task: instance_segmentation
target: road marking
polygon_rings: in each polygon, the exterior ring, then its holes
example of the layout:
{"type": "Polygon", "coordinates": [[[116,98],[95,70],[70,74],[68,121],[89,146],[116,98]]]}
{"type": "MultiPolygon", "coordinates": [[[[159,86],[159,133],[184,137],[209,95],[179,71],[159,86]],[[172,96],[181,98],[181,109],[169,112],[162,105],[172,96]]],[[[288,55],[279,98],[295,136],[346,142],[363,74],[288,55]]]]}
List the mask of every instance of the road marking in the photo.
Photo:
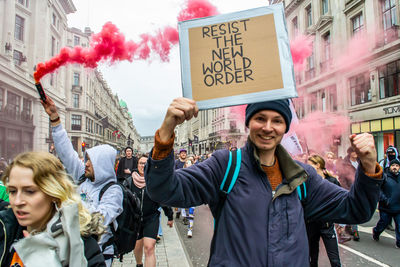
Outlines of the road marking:
{"type": "MultiPolygon", "coordinates": [[[[359,225],[358,228],[358,229],[360,232],[369,233],[372,237],[372,228],[374,227],[364,227],[359,225]]],[[[386,237],[389,238],[394,239],[396,238],[385,231],[383,232],[382,232],[380,236],[386,237]]]]}
{"type": "Polygon", "coordinates": [[[390,267],[390,266],[375,259],[360,252],[344,245],[342,244],[337,244],[343,249],[345,249],[365,259],[378,265],[379,266],[386,267],[390,267]]]}

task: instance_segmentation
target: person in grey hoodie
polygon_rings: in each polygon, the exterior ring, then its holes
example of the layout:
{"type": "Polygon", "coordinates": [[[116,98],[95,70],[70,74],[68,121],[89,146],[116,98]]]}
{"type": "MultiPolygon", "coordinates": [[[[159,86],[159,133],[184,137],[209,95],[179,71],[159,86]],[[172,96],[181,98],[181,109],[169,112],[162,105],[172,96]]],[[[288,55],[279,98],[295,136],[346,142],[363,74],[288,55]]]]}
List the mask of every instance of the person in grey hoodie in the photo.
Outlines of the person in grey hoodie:
{"type": "Polygon", "coordinates": [[[121,187],[116,184],[107,189],[99,201],[99,194],[101,189],[110,182],[117,182],[114,166],[115,159],[117,154],[115,149],[108,145],[100,145],[86,150],[85,157],[85,164],[81,161],[77,153],[74,149],[66,131],[62,127],[59,115],[56,106],[51,98],[47,96],[46,102],[41,101],[44,108],[50,119],[54,144],[59,157],[66,168],[68,172],[79,186],[78,191],[86,208],[91,212],[100,212],[104,217],[104,224],[107,228],[106,232],[99,241],[99,245],[103,250],[103,254],[106,261],[107,267],[111,266],[114,253],[113,245],[111,245],[103,249],[103,246],[112,236],[110,225],[113,224],[115,230],[118,227],[116,219],[123,211],[122,200],[123,202],[123,193],[121,187]]]}

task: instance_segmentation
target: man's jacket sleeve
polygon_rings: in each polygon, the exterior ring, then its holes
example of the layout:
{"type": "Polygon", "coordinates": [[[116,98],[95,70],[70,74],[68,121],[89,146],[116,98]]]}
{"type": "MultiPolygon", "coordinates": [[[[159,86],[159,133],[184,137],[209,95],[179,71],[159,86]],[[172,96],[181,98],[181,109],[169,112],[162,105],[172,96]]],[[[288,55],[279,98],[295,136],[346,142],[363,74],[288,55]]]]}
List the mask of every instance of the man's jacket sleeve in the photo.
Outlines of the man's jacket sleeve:
{"type": "Polygon", "coordinates": [[[382,179],[376,179],[366,176],[359,165],[356,173],[354,182],[349,191],[341,188],[321,178],[312,167],[305,169],[309,175],[307,183],[307,197],[305,205],[305,216],[307,220],[329,222],[352,224],[357,224],[369,221],[375,210],[380,194],[380,188],[382,183],[382,179]]]}
{"type": "Polygon", "coordinates": [[[172,151],[169,156],[161,160],[154,160],[150,157],[146,165],[145,172],[146,186],[148,194],[152,200],[161,204],[169,206],[187,208],[204,204],[208,204],[213,205],[217,203],[219,198],[219,185],[227,166],[227,162],[222,161],[217,158],[228,158],[228,154],[226,157],[217,157],[215,154],[227,152],[228,151],[217,151],[210,159],[195,165],[185,168],[174,170],[174,160],[172,151]]]}

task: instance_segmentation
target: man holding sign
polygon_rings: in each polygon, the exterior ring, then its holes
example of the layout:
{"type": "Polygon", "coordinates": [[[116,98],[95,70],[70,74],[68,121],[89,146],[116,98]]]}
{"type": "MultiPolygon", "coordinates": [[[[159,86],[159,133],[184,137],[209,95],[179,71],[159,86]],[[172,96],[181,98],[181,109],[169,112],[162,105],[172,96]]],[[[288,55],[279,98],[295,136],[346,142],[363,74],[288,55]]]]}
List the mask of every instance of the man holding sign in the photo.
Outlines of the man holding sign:
{"type": "Polygon", "coordinates": [[[376,161],[376,153],[373,136],[367,133],[349,136],[351,143],[360,159],[361,163],[355,176],[355,181],[349,192],[321,178],[311,166],[294,160],[280,144],[284,134],[289,130],[292,117],[288,100],[278,100],[249,104],[246,109],[246,125],[249,129],[248,143],[241,149],[240,169],[237,179],[225,202],[221,203],[220,186],[224,178],[230,156],[228,150],[215,151],[210,159],[185,169],[174,170],[173,144],[175,126],[198,115],[198,108],[195,101],[185,98],[178,98],[171,103],[161,126],[155,135],[155,144],[147,164],[145,174],[148,193],[153,200],[169,206],[186,207],[208,204],[217,222],[215,226],[210,256],[209,266],[309,266],[308,242],[304,220],[310,220],[351,224],[363,223],[370,219],[375,209],[378,200],[382,174],[382,169],[376,161]],[[297,191],[303,186],[302,195],[297,191]]]}

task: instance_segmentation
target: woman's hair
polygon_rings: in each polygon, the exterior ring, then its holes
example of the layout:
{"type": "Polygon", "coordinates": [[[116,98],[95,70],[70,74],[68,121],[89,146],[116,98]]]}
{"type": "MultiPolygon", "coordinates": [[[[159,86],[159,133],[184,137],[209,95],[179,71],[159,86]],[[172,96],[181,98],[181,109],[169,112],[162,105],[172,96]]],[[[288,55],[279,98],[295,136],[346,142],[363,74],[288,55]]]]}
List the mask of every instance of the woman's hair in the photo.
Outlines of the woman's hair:
{"type": "Polygon", "coordinates": [[[315,164],[319,164],[321,169],[323,172],[325,176],[324,178],[329,177],[327,176],[335,177],[326,169],[325,164],[325,160],[320,156],[316,154],[314,154],[307,159],[315,164]]]}
{"type": "MultiPolygon", "coordinates": [[[[9,176],[13,167],[17,166],[31,169],[33,172],[33,180],[42,192],[54,199],[56,206],[61,208],[62,204],[75,203],[78,205],[79,220],[80,226],[80,232],[82,236],[86,236],[95,235],[99,236],[104,233],[103,218],[100,213],[95,213],[91,214],[83,205],[79,195],[76,192],[76,187],[68,176],[60,160],[53,155],[47,152],[28,152],[17,155],[11,164],[7,168],[3,176],[3,183],[8,187],[9,176]]],[[[54,206],[48,219],[50,220],[56,210],[54,206]]]]}

